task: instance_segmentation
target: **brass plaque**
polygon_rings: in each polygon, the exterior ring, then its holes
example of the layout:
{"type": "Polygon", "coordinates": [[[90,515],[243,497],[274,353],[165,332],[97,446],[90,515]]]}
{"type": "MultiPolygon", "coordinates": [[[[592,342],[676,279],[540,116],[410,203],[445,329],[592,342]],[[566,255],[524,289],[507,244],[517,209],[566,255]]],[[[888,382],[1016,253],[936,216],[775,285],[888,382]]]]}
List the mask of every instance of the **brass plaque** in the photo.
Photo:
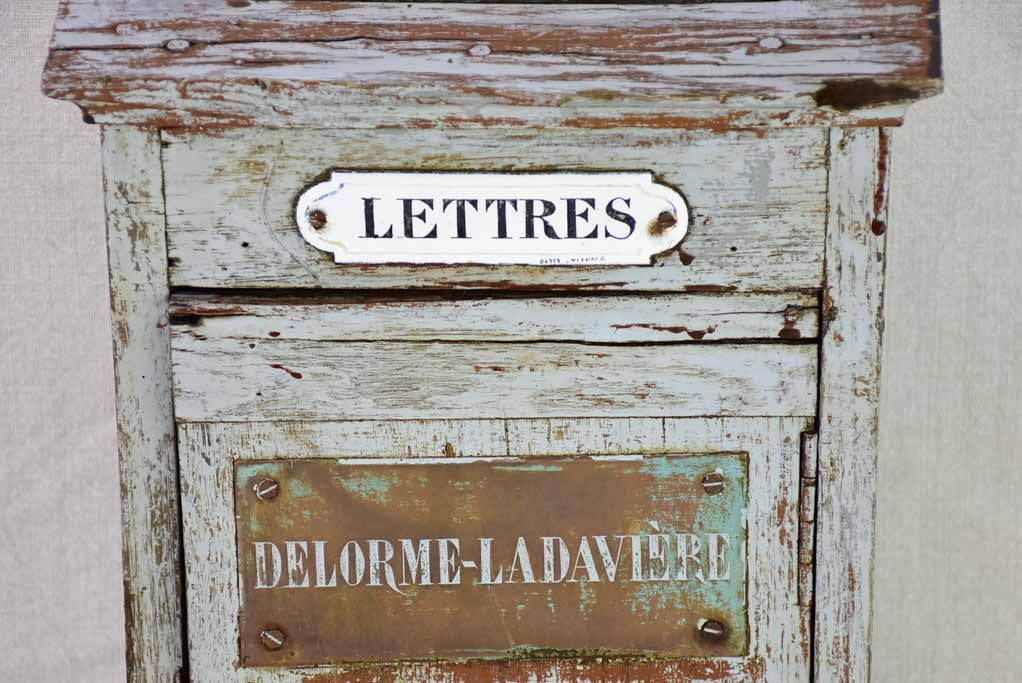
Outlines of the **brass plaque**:
{"type": "Polygon", "coordinates": [[[745,453],[705,455],[621,456],[587,458],[363,460],[240,462],[236,467],[237,540],[242,601],[240,655],[244,666],[293,666],[435,658],[511,658],[529,656],[742,656],[748,651],[746,539],[747,461],[745,453]]]}

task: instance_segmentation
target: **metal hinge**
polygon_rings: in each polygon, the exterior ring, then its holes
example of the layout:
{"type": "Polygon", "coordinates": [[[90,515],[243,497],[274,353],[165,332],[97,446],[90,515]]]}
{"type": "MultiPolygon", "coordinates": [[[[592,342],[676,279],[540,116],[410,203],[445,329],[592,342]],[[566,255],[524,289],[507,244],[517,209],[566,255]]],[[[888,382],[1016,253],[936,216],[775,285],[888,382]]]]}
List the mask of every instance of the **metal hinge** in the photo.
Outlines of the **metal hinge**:
{"type": "Polygon", "coordinates": [[[801,468],[799,500],[798,571],[798,596],[800,606],[811,606],[813,602],[814,578],[815,539],[817,492],[818,454],[818,435],[814,433],[802,433],[801,438],[801,468]]]}

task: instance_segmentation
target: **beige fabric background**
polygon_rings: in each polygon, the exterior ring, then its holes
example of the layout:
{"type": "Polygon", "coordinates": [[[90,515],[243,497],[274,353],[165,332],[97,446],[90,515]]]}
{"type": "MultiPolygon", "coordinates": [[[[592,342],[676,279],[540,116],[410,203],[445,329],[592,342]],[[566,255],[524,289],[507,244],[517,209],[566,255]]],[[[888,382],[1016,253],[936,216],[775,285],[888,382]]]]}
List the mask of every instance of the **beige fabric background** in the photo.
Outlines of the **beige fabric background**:
{"type": "MultiPolygon", "coordinates": [[[[874,682],[1022,681],[1022,353],[1022,303],[1022,7],[1021,0],[943,0],[947,94],[916,107],[895,138],[884,367],[874,664],[874,682]]],[[[118,681],[123,675],[118,496],[98,128],[82,124],[74,106],[44,99],[37,88],[55,6],[55,0],[0,0],[0,473],[0,682],[118,681]]]]}

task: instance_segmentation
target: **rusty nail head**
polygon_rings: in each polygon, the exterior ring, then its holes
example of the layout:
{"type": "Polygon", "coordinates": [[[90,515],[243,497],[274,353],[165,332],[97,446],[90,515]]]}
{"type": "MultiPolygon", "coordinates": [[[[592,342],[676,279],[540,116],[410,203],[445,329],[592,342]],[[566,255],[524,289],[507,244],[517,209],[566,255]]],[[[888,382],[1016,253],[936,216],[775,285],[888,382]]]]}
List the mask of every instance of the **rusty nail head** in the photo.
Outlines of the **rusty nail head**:
{"type": "Polygon", "coordinates": [[[260,640],[267,650],[274,651],[281,649],[284,645],[286,641],[286,636],[280,629],[271,627],[263,630],[260,634],[260,640]]]}
{"type": "Polygon", "coordinates": [[[322,229],[327,224],[327,216],[322,210],[316,209],[308,213],[308,219],[311,226],[317,231],[322,229]]]}
{"type": "Polygon", "coordinates": [[[672,227],[677,224],[677,217],[670,211],[662,211],[657,218],[657,227],[664,229],[672,227]]]}
{"type": "Polygon", "coordinates": [[[170,40],[165,43],[165,48],[170,51],[175,52],[182,52],[188,49],[191,45],[189,41],[184,39],[175,38],[170,40]]]}
{"type": "Polygon", "coordinates": [[[724,478],[723,473],[716,471],[705,474],[702,480],[702,485],[705,492],[710,495],[714,495],[720,493],[724,487],[724,478]]]}
{"type": "Polygon", "coordinates": [[[280,494],[280,486],[277,481],[268,477],[260,479],[252,488],[257,498],[262,501],[266,501],[274,499],[280,494]]]}
{"type": "Polygon", "coordinates": [[[700,636],[705,639],[718,642],[724,640],[727,634],[726,627],[720,621],[702,619],[698,624],[697,629],[700,636]]]}

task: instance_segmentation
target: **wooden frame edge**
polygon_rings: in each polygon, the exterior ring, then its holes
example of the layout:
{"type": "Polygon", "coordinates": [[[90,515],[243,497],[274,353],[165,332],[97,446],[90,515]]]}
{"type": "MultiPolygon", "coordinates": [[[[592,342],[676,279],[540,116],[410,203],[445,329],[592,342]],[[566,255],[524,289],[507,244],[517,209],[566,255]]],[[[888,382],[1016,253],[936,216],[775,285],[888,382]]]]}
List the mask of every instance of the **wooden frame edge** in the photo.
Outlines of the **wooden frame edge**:
{"type": "Polygon", "coordinates": [[[681,5],[607,3],[558,6],[556,14],[542,14],[551,3],[327,3],[290,24],[287,13],[297,1],[269,7],[210,9],[197,17],[134,7],[116,18],[83,11],[84,2],[63,0],[42,82],[47,96],[72,101],[100,123],[214,129],[234,126],[383,128],[702,128],[716,130],[781,126],[898,126],[909,104],[941,92],[939,8],[932,0],[827,0],[805,14],[799,2],[774,2],[779,24],[764,26],[759,3],[711,3],[696,11],[681,5]],[[700,34],[741,21],[749,36],[726,34],[699,44],[700,34]],[[361,69],[367,53],[386,64],[387,81],[361,69]],[[331,64],[330,77],[322,78],[303,63],[331,64]],[[841,23],[844,35],[833,36],[826,21],[841,23]],[[437,60],[452,65],[442,78],[435,73],[437,60]],[[792,72],[794,53],[801,53],[802,71],[792,72]],[[689,28],[677,30],[678,21],[693,16],[689,28]],[[276,41],[281,32],[289,33],[289,41],[276,41]],[[565,46],[585,46],[581,55],[565,46]],[[718,54],[723,39],[730,52],[718,54]],[[846,70],[833,72],[839,61],[846,70]]]}
{"type": "Polygon", "coordinates": [[[130,683],[187,681],[183,640],[184,606],[182,601],[177,448],[173,416],[168,307],[169,302],[162,172],[159,131],[120,127],[103,128],[102,143],[114,358],[118,446],[120,466],[127,679],[130,683]]]}
{"type": "Polygon", "coordinates": [[[880,363],[882,331],[890,131],[883,129],[835,129],[831,131],[829,197],[821,344],[819,426],[819,474],[817,484],[814,662],[815,681],[866,682],[870,677],[870,642],[872,615],[880,363]]]}

